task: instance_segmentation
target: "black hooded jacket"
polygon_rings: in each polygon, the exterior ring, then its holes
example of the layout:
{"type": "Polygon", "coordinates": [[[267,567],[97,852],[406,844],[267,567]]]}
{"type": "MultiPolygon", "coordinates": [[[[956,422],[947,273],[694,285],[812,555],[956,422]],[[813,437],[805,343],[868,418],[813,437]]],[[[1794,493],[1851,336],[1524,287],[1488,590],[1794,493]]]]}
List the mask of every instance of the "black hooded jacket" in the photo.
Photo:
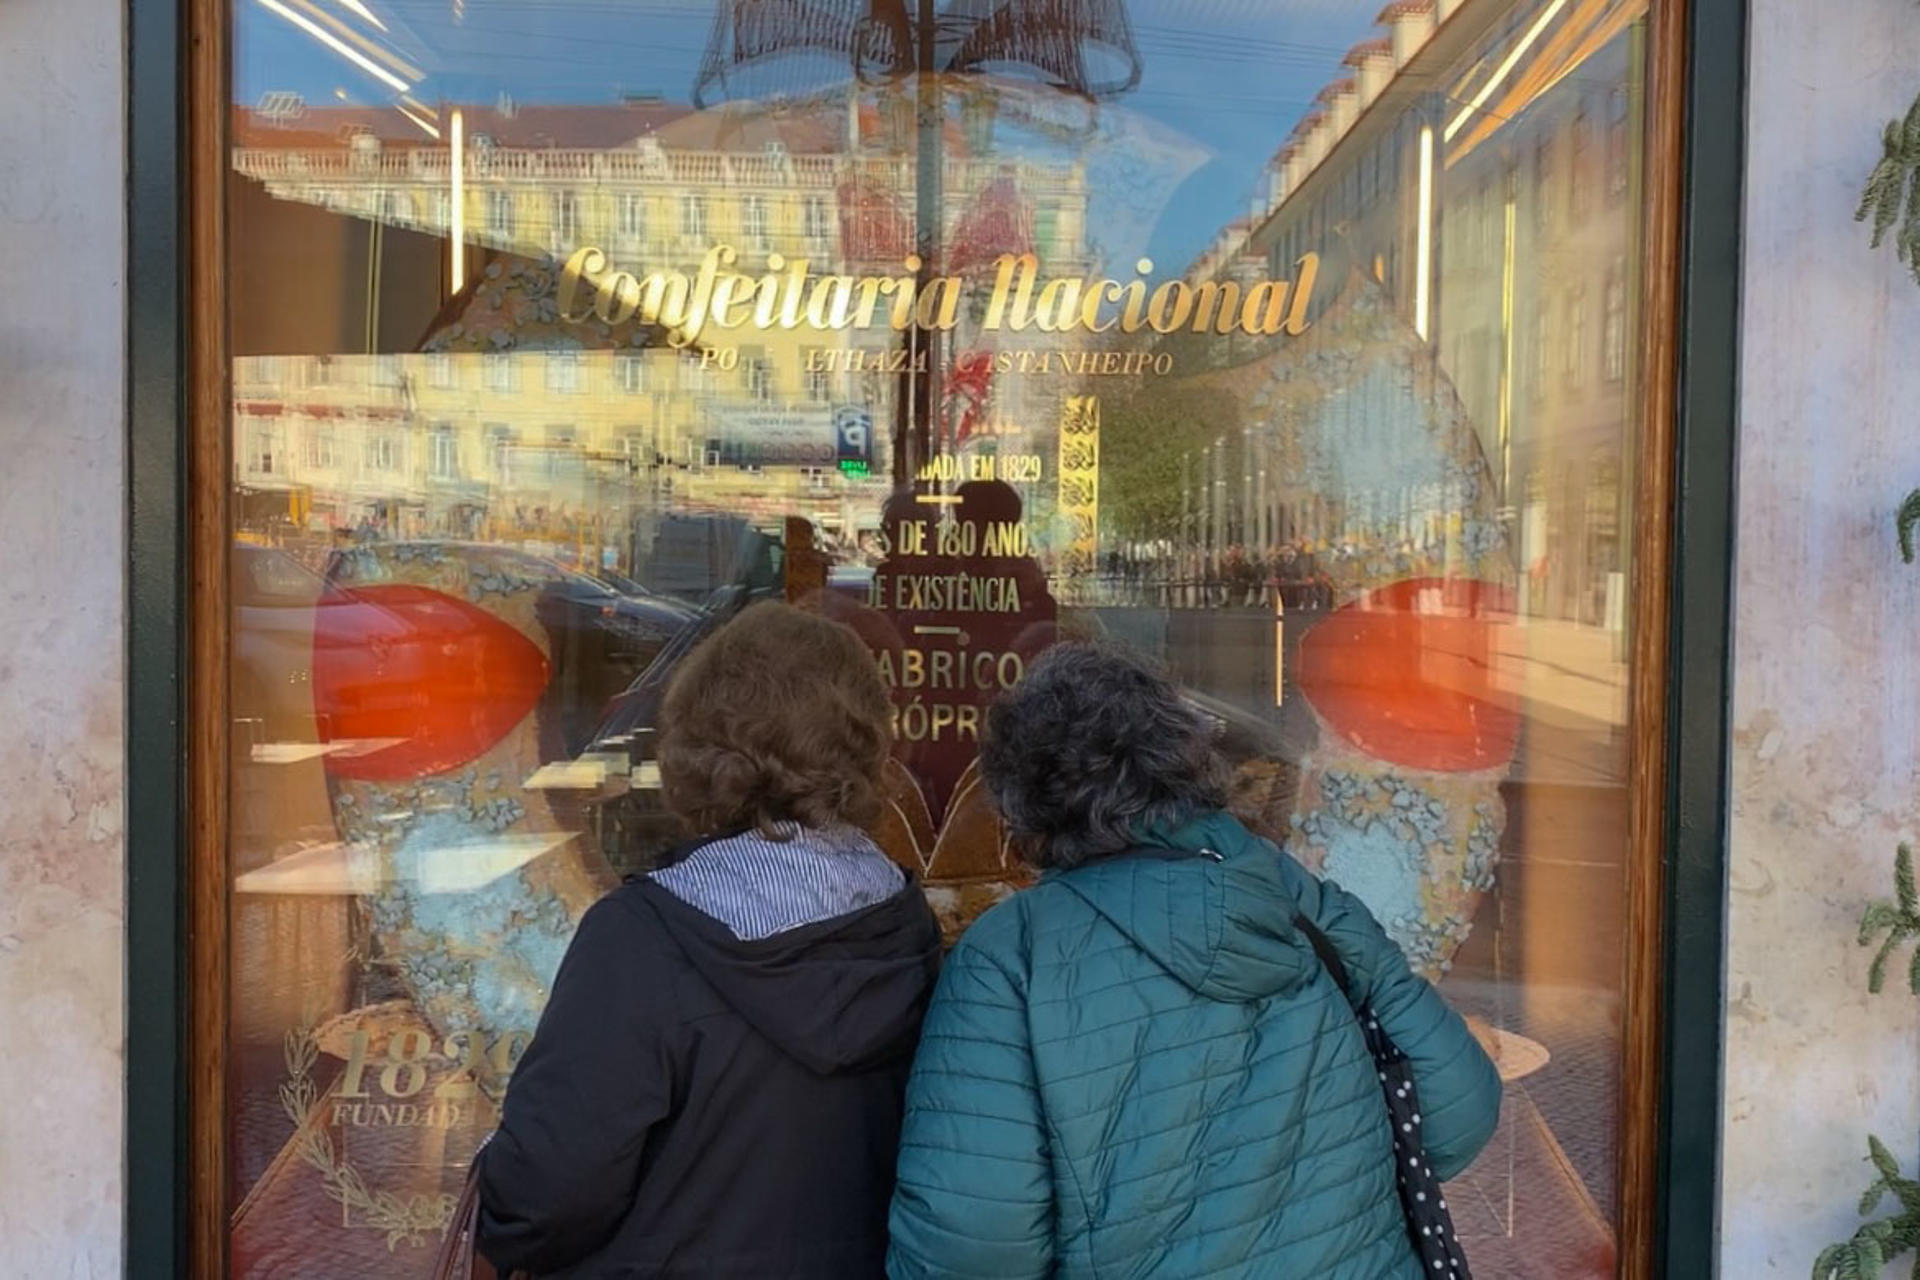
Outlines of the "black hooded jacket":
{"type": "Polygon", "coordinates": [[[884,1276],[887,1225],[906,1081],[939,960],[939,931],[918,884],[864,910],[749,942],[644,877],[631,882],[588,910],[557,975],[547,1008],[506,1095],[500,1128],[481,1154],[480,1250],[501,1270],[570,1278],[736,1277],[850,1280],[884,1276]]]}

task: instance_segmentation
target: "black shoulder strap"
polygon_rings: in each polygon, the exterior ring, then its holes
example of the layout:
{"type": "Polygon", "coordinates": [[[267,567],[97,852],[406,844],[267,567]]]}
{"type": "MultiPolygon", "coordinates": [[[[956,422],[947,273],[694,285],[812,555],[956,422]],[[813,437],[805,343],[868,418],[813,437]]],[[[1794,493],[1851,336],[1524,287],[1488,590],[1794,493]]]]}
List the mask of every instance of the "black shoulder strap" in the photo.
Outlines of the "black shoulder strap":
{"type": "Polygon", "coordinates": [[[1304,935],[1323,965],[1351,1004],[1354,998],[1348,974],[1332,943],[1304,914],[1295,914],[1292,922],[1295,928],[1304,935]]]}

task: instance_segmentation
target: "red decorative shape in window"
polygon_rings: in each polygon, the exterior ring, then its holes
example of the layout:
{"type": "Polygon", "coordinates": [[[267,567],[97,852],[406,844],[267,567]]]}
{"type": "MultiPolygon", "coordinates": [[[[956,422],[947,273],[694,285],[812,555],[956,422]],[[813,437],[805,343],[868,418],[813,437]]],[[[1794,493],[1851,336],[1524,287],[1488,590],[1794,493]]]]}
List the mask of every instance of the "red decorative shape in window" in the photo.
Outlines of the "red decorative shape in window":
{"type": "Polygon", "coordinates": [[[335,775],[361,781],[402,781],[433,776],[477,760],[531,714],[549,682],[549,662],[539,647],[515,628],[477,606],[437,591],[410,585],[377,585],[348,589],[331,586],[315,608],[313,688],[319,740],[331,744],[365,744],[365,749],[337,751],[328,757],[328,767],[335,775]]]}
{"type": "Polygon", "coordinates": [[[1497,629],[1514,618],[1514,598],[1511,589],[1468,579],[1419,578],[1395,583],[1367,593],[1332,613],[1305,635],[1300,645],[1296,683],[1320,717],[1347,742],[1384,762],[1427,771],[1464,772],[1502,767],[1512,761],[1521,723],[1516,696],[1497,687],[1495,673],[1497,629]]]}

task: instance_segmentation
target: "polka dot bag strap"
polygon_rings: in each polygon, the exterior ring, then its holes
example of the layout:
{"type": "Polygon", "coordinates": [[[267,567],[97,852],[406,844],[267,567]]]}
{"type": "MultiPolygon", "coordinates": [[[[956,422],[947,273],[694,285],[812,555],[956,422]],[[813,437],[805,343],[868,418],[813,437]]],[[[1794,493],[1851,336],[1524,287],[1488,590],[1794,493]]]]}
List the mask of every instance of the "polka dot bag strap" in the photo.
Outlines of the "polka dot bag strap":
{"type": "Polygon", "coordinates": [[[1366,1001],[1357,1002],[1346,968],[1329,939],[1303,915],[1296,915],[1293,923],[1312,946],[1322,964],[1341,989],[1360,1024],[1380,1082],[1393,1135],[1398,1189],[1409,1236],[1427,1274],[1443,1280],[1470,1280],[1470,1271],[1455,1231],[1442,1188],[1425,1154],[1421,1131],[1422,1119],[1411,1062],[1386,1033],[1366,1001]]]}

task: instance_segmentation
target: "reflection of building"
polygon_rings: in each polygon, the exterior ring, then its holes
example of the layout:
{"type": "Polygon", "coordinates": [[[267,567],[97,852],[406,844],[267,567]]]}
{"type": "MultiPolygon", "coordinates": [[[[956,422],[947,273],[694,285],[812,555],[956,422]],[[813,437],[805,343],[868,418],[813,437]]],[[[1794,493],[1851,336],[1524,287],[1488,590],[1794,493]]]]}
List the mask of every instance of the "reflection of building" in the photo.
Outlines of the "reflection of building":
{"type": "MultiPolygon", "coordinates": [[[[1631,193],[1637,181],[1634,29],[1645,0],[1513,5],[1476,0],[1397,0],[1379,15],[1387,34],[1355,46],[1345,60],[1351,75],[1328,86],[1267,167],[1255,217],[1228,225],[1192,271],[1219,278],[1250,262],[1283,274],[1303,252],[1320,252],[1333,272],[1359,271],[1382,285],[1408,324],[1432,345],[1480,436],[1523,579],[1527,612],[1619,629],[1624,622],[1626,487],[1621,460],[1631,456],[1637,282],[1630,269],[1631,193]]],[[[1209,452],[1197,509],[1207,512],[1216,543],[1340,538],[1340,507],[1404,506],[1418,524],[1418,494],[1311,494],[1284,481],[1288,466],[1269,440],[1251,439],[1243,456],[1209,452]]]]}
{"type": "MultiPolygon", "coordinates": [[[[769,517],[800,510],[832,529],[875,523],[887,469],[882,458],[901,378],[875,358],[904,341],[890,329],[829,334],[804,326],[741,330],[724,349],[612,348],[590,323],[573,330],[542,312],[473,350],[445,340],[462,315],[404,328],[367,306],[368,320],[336,347],[363,356],[281,356],[239,334],[235,396],[238,480],[250,490],[293,497],[254,502],[254,509],[320,528],[374,523],[393,532],[532,538],[584,553],[595,543],[625,563],[627,539],[609,534],[668,502],[769,517]],[[876,427],[869,479],[841,474],[834,411],[864,409],[876,427]]],[[[301,207],[345,215],[367,238],[359,252],[369,277],[403,262],[439,276],[440,291],[487,294],[502,263],[557,263],[584,245],[603,249],[613,269],[691,271],[713,244],[733,246],[742,272],[766,272],[770,255],[809,259],[814,272],[897,273],[915,246],[913,116],[863,99],[770,117],[690,110],[650,99],[611,106],[443,107],[429,118],[388,111],[307,107],[276,94],[271,110],[238,114],[233,167],[268,198],[249,226],[301,207]]],[[[1063,273],[1086,266],[1088,188],[1079,162],[979,158],[958,129],[947,139],[944,270],[975,272],[1005,249],[1032,250],[1063,273]]],[[[995,414],[1049,427],[1056,413],[1050,398],[1026,404],[1023,378],[996,389],[995,414]]]]}

